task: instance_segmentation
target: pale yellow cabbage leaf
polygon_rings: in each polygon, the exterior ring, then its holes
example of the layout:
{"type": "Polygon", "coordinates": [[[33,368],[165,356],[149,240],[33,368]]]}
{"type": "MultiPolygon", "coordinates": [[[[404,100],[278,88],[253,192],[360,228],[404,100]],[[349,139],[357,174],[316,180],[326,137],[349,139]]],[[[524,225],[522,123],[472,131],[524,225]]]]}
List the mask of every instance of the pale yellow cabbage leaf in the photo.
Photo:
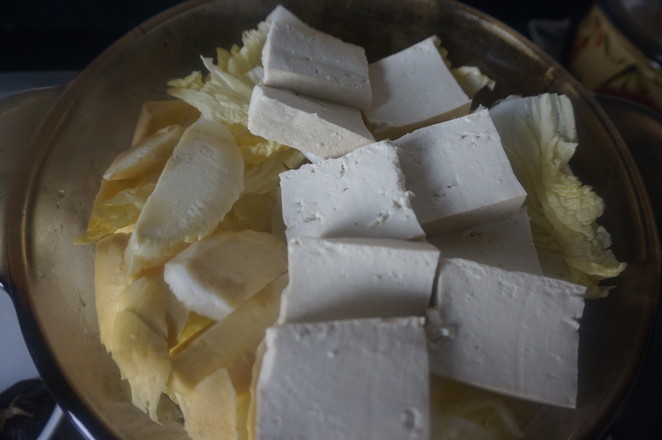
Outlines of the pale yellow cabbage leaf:
{"type": "Polygon", "coordinates": [[[610,249],[611,236],[597,221],[604,211],[604,200],[574,175],[569,164],[577,146],[577,138],[572,104],[565,95],[543,94],[527,98],[511,97],[495,105],[490,111],[515,173],[528,194],[527,207],[531,220],[534,239],[544,271],[548,275],[561,278],[588,286],[587,297],[600,297],[607,294],[609,288],[599,285],[601,280],[616,277],[625,269],[625,264],[618,261],[610,249]]]}
{"type": "Polygon", "coordinates": [[[486,87],[492,90],[496,85],[495,81],[487,76],[476,66],[458,66],[460,67],[450,69],[451,73],[462,89],[467,95],[472,98],[482,89],[486,87]]]}
{"type": "Polygon", "coordinates": [[[275,152],[266,160],[259,165],[246,167],[244,177],[244,190],[243,194],[262,194],[273,190],[279,183],[279,174],[288,170],[297,168],[307,160],[303,154],[298,150],[291,148],[285,148],[285,149],[275,152]]]}
{"type": "Polygon", "coordinates": [[[239,419],[238,397],[227,369],[220,368],[207,376],[191,390],[185,390],[180,393],[175,393],[184,417],[185,428],[192,440],[236,440],[240,439],[239,432],[242,428],[239,424],[239,419]]]}
{"type": "Polygon", "coordinates": [[[463,66],[453,67],[448,55],[448,51],[442,46],[441,38],[434,36],[434,42],[443,60],[460,87],[469,98],[473,98],[477,92],[485,87],[492,89],[495,87],[496,82],[485,74],[476,66],[463,66]]]}
{"type": "Polygon", "coordinates": [[[112,350],[112,356],[119,368],[122,379],[127,380],[130,386],[132,403],[138,408],[150,416],[151,420],[158,421],[157,411],[160,398],[171,371],[166,338],[151,327],[131,310],[121,310],[116,316],[113,329],[112,350]]]}
{"type": "Polygon", "coordinates": [[[275,189],[270,192],[259,194],[245,194],[236,202],[227,219],[231,222],[231,229],[236,231],[249,230],[264,232],[271,232],[272,220],[277,204],[277,195],[275,189]]]}
{"type": "Polygon", "coordinates": [[[167,83],[170,87],[168,93],[184,101],[197,108],[207,120],[220,120],[228,124],[247,124],[248,105],[250,101],[250,92],[245,91],[249,86],[239,81],[235,84],[240,84],[239,88],[233,88],[225,82],[219,81],[217,75],[212,75],[206,79],[201,73],[196,71],[181,79],[172,80],[167,83]]]}
{"type": "MultiPolygon", "coordinates": [[[[146,200],[154,189],[157,180],[184,130],[180,125],[168,125],[144,137],[138,142],[116,156],[104,174],[90,214],[86,231],[76,239],[75,244],[89,244],[118,231],[128,232],[134,225],[146,200]]],[[[149,107],[149,112],[143,112],[143,126],[154,126],[147,113],[154,114],[158,111],[154,105],[149,107]]],[[[168,102],[161,102],[171,110],[175,107],[168,102]]],[[[182,114],[181,110],[175,113],[182,114]]]]}
{"type": "Polygon", "coordinates": [[[247,30],[242,33],[242,46],[233,45],[229,51],[223,48],[217,48],[218,67],[225,71],[234,75],[240,75],[244,74],[249,76],[252,71],[262,66],[262,49],[266,40],[270,25],[266,21],[258,24],[256,29],[247,30]]]}
{"type": "Polygon", "coordinates": [[[233,46],[230,51],[221,48],[217,49],[217,65],[209,58],[202,57],[202,61],[208,72],[205,77],[199,72],[194,72],[182,79],[173,79],[168,82],[169,88],[168,93],[187,102],[195,107],[208,119],[219,119],[228,124],[238,124],[247,125],[247,113],[253,86],[258,82],[261,76],[258,72],[261,67],[261,52],[270,26],[265,22],[261,22],[256,29],[245,31],[242,36],[242,46],[233,46]]]}
{"type": "Polygon", "coordinates": [[[144,138],[130,148],[117,155],[102,177],[107,180],[115,180],[138,179],[143,178],[152,173],[160,173],[182,135],[185,129],[178,125],[170,125],[159,130],[144,138]]]}
{"type": "Polygon", "coordinates": [[[244,32],[242,38],[242,46],[235,45],[229,50],[217,48],[216,65],[211,58],[202,57],[202,61],[208,73],[204,75],[200,72],[194,72],[184,78],[170,80],[168,93],[184,101],[198,109],[206,119],[223,121],[230,129],[241,151],[247,165],[261,163],[273,154],[288,148],[279,144],[254,135],[247,129],[248,109],[253,88],[262,78],[261,52],[265,42],[269,27],[269,23],[263,22],[254,29],[244,32]]]}
{"type": "Polygon", "coordinates": [[[132,277],[142,270],[160,266],[182,250],[190,243],[210,235],[238,199],[243,189],[243,159],[232,134],[222,122],[201,118],[187,128],[166,164],[154,189],[145,202],[136,221],[126,252],[127,271],[132,277]]]}
{"type": "MultiPolygon", "coordinates": [[[[119,231],[132,227],[135,223],[146,200],[153,191],[155,187],[155,182],[149,182],[121,190],[113,196],[96,204],[91,212],[86,232],[76,239],[75,244],[87,244],[92,243],[104,237],[119,231]]],[[[102,185],[109,181],[103,180],[102,185]]]]}
{"type": "Polygon", "coordinates": [[[519,428],[519,422],[501,397],[491,392],[482,390],[457,382],[445,379],[432,375],[430,379],[430,407],[431,439],[438,440],[515,440],[523,437],[523,433],[519,428]]]}
{"type": "Polygon", "coordinates": [[[235,139],[244,159],[246,165],[259,165],[275,154],[288,150],[298,151],[284,145],[263,138],[255,135],[250,132],[246,125],[238,124],[232,124],[229,127],[235,139]]]}

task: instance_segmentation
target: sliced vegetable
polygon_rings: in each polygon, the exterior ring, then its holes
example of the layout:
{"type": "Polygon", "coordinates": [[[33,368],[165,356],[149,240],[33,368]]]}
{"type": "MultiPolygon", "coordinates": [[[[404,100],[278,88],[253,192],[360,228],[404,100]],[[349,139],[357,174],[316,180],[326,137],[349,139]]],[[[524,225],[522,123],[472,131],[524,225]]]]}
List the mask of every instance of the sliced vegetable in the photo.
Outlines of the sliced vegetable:
{"type": "MultiPolygon", "coordinates": [[[[146,200],[151,194],[155,187],[155,182],[149,182],[124,189],[108,199],[101,202],[94,207],[90,216],[88,228],[84,234],[77,238],[75,244],[85,244],[92,243],[109,235],[119,231],[124,231],[131,228],[137,220],[146,200]]],[[[113,185],[108,181],[104,181],[101,185],[113,185]]],[[[125,181],[112,181],[115,182],[127,182],[125,181]]]]}
{"type": "Polygon", "coordinates": [[[184,416],[185,428],[192,440],[239,440],[239,432],[242,428],[239,424],[238,413],[238,399],[228,371],[224,368],[220,368],[205,378],[190,391],[176,394],[181,409],[184,416]]]}
{"type": "Polygon", "coordinates": [[[181,394],[193,388],[208,375],[219,368],[227,368],[238,395],[248,392],[251,380],[251,368],[255,358],[257,347],[264,337],[265,329],[274,323],[278,314],[281,293],[287,283],[287,275],[282,275],[240,306],[231,314],[202,331],[172,352],[173,373],[171,387],[174,391],[181,394]]]}
{"type": "Polygon", "coordinates": [[[159,130],[172,125],[178,125],[183,127],[187,127],[200,118],[200,113],[197,109],[184,101],[177,99],[148,101],[143,103],[137,120],[133,138],[131,145],[136,145],[144,139],[159,130]]]}
{"type": "Polygon", "coordinates": [[[431,437],[437,440],[513,440],[522,438],[523,434],[519,428],[519,423],[505,401],[499,396],[491,392],[483,391],[461,383],[441,378],[433,375],[431,379],[430,389],[431,397],[431,437]]]}
{"type": "Polygon", "coordinates": [[[118,301],[119,297],[128,285],[124,265],[124,253],[130,235],[123,233],[117,233],[102,239],[96,244],[95,257],[95,303],[101,343],[110,351],[112,346],[113,329],[116,316],[120,311],[118,301]]]}
{"type": "Polygon", "coordinates": [[[190,310],[215,320],[221,320],[272,281],[287,271],[287,250],[285,244],[270,233],[245,230],[240,232],[221,233],[196,242],[166,263],[164,270],[164,278],[178,299],[190,310]]]}
{"type": "Polygon", "coordinates": [[[185,129],[178,125],[172,125],[157,131],[144,139],[129,149],[119,154],[114,160],[104,174],[104,179],[109,180],[134,179],[142,177],[152,172],[160,172],[169,158],[182,135],[185,129]]]}
{"type": "Polygon", "coordinates": [[[270,26],[264,21],[258,25],[257,29],[244,32],[242,37],[243,47],[233,46],[230,51],[223,49],[217,49],[217,62],[215,66],[210,58],[203,58],[203,63],[210,74],[205,78],[200,72],[194,72],[182,79],[174,79],[168,82],[169,88],[168,93],[185,101],[196,108],[208,119],[218,119],[229,124],[247,124],[247,112],[253,86],[259,81],[260,75],[255,73],[261,66],[261,53],[270,26]]]}
{"type": "Polygon", "coordinates": [[[186,130],[165,167],[153,192],[147,200],[137,221],[127,249],[127,269],[130,274],[136,274],[142,269],[159,266],[185,248],[187,244],[208,236],[229,211],[243,189],[243,160],[230,131],[220,121],[212,121],[201,118],[186,130]]]}
{"type": "Polygon", "coordinates": [[[127,380],[130,386],[132,402],[136,407],[149,415],[152,420],[158,421],[157,413],[159,400],[170,375],[171,370],[167,344],[165,336],[154,330],[135,313],[129,310],[122,310],[116,316],[113,332],[112,349],[112,355],[120,370],[122,378],[127,380]]]}
{"type": "Polygon", "coordinates": [[[535,242],[546,274],[589,286],[587,297],[605,296],[610,288],[598,285],[601,280],[616,277],[625,269],[625,263],[618,262],[610,248],[611,244],[610,234],[597,222],[604,210],[604,200],[590,187],[583,184],[573,173],[569,164],[577,146],[574,113],[570,99],[563,95],[544,94],[527,98],[515,97],[504,100],[493,107],[490,112],[517,177],[528,193],[527,203],[535,242]]]}

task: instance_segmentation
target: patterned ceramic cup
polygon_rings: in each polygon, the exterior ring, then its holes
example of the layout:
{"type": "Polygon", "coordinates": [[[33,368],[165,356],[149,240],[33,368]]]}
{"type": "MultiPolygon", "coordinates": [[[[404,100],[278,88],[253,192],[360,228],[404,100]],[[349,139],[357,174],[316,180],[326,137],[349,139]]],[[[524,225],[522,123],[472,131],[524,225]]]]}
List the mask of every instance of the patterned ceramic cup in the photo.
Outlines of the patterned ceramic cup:
{"type": "Polygon", "coordinates": [[[604,0],[596,3],[585,18],[580,22],[573,42],[569,59],[569,68],[587,88],[596,92],[628,99],[644,105],[662,114],[662,46],[660,42],[662,35],[662,2],[654,0],[622,0],[614,1],[604,0]]]}

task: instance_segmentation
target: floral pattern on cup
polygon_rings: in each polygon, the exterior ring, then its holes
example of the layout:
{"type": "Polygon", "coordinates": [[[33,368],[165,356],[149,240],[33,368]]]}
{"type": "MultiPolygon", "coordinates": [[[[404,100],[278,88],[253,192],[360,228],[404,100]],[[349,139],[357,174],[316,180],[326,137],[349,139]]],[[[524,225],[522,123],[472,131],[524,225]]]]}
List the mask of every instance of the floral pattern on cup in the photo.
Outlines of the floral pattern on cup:
{"type": "Polygon", "coordinates": [[[569,68],[587,88],[598,93],[624,98],[641,104],[662,114],[662,67],[647,57],[637,48],[614,26],[596,4],[579,25],[572,45],[569,63],[569,68]]]}

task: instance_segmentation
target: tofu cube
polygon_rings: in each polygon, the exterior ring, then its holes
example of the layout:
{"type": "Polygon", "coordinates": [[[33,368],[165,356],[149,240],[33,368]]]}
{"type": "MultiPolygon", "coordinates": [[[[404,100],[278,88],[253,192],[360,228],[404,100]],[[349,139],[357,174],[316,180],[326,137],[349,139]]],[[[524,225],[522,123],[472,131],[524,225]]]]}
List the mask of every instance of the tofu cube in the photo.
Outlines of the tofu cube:
{"type": "Polygon", "coordinates": [[[412,203],[413,209],[427,234],[440,234],[510,217],[520,211],[527,194],[516,177],[487,110],[482,110],[463,117],[419,129],[396,140],[399,150],[401,166],[405,175],[407,188],[415,194],[412,203]]]}
{"type": "Polygon", "coordinates": [[[288,246],[288,261],[290,282],[284,292],[281,304],[279,322],[307,322],[359,318],[411,316],[424,316],[431,299],[440,253],[433,245],[427,243],[388,239],[333,239],[299,238],[291,240],[288,246]]]}
{"type": "Polygon", "coordinates": [[[272,23],[275,22],[279,22],[299,26],[306,26],[306,24],[290,11],[282,5],[277,5],[272,11],[266,18],[265,21],[272,23]]]}
{"type": "Polygon", "coordinates": [[[430,434],[429,397],[429,370],[423,319],[418,316],[385,320],[374,319],[337,321],[333,322],[287,324],[269,328],[265,337],[266,346],[256,391],[256,439],[290,439],[337,438],[371,440],[428,439],[430,434]]]}
{"type": "Polygon", "coordinates": [[[439,248],[445,258],[461,258],[474,261],[508,270],[525,272],[534,274],[543,275],[543,273],[533,241],[529,216],[524,206],[518,213],[511,217],[452,232],[427,237],[428,242],[439,248]]]}
{"type": "Polygon", "coordinates": [[[424,233],[411,206],[410,200],[411,194],[405,188],[404,177],[400,168],[397,149],[391,142],[385,141],[364,146],[340,158],[323,160],[312,164],[304,164],[298,169],[280,173],[280,180],[283,218],[286,228],[287,240],[298,237],[356,237],[409,239],[422,237],[424,233]]]}
{"type": "Polygon", "coordinates": [[[377,139],[389,138],[394,139],[418,128],[465,115],[470,111],[471,100],[463,91],[453,76],[439,52],[440,40],[435,35],[401,51],[391,55],[369,65],[369,75],[372,88],[372,103],[365,113],[369,126],[377,139]]]}
{"type": "Polygon", "coordinates": [[[253,88],[248,113],[248,128],[253,134],[297,149],[321,158],[339,157],[361,146],[374,142],[373,136],[366,127],[359,110],[342,105],[305,97],[285,89],[257,85],[253,88]]]}
{"type": "Polygon", "coordinates": [[[372,92],[368,74],[368,62],[363,48],[343,41],[304,24],[296,23],[291,17],[281,21],[272,21],[262,53],[262,61],[264,69],[263,83],[267,86],[288,89],[306,96],[360,109],[367,109],[371,101],[372,92]]]}
{"type": "Polygon", "coordinates": [[[586,287],[557,279],[521,272],[509,271],[463,259],[441,258],[437,293],[437,307],[430,313],[428,327],[431,368],[433,372],[445,377],[504,394],[551,405],[571,408],[576,407],[578,376],[579,321],[583,313],[586,287]]]}

